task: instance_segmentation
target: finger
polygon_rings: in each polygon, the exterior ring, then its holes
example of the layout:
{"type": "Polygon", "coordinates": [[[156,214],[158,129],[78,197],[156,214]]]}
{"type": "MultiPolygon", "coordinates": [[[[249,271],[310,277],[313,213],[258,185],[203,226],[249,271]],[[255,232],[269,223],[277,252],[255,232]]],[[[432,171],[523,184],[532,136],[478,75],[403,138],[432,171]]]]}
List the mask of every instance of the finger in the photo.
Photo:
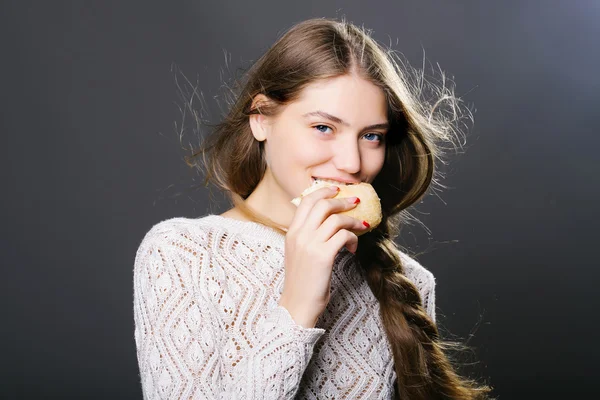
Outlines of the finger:
{"type": "Polygon", "coordinates": [[[319,199],[310,211],[307,217],[304,225],[307,230],[317,230],[331,215],[348,210],[356,207],[360,200],[356,197],[349,197],[347,198],[319,199]]]}
{"type": "Polygon", "coordinates": [[[333,214],[328,217],[318,229],[315,235],[315,240],[319,243],[329,241],[336,233],[342,229],[358,232],[368,229],[368,226],[366,225],[362,221],[347,215],[333,214]]]}
{"type": "Polygon", "coordinates": [[[292,232],[298,230],[305,222],[312,208],[319,200],[336,196],[340,189],[336,186],[330,186],[328,187],[321,188],[303,197],[297,209],[290,225],[288,228],[288,232],[292,232]]]}
{"type": "Polygon", "coordinates": [[[357,235],[345,229],[337,231],[330,240],[326,242],[326,246],[328,246],[331,251],[339,252],[345,246],[350,252],[355,253],[357,249],[358,245],[358,239],[357,235]]]}

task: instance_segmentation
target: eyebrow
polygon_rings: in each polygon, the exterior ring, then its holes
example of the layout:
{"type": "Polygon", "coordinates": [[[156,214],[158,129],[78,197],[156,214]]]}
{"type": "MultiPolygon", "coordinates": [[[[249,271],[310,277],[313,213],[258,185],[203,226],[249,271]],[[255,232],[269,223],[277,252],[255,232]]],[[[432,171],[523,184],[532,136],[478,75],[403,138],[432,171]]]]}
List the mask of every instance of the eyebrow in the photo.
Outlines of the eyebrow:
{"type": "MultiPolygon", "coordinates": [[[[303,117],[306,118],[312,116],[318,116],[329,120],[342,125],[346,126],[350,126],[350,124],[344,121],[340,118],[320,110],[304,114],[303,117]]],[[[370,125],[363,128],[363,130],[378,129],[389,129],[390,125],[386,122],[387,123],[382,123],[370,125]]]]}

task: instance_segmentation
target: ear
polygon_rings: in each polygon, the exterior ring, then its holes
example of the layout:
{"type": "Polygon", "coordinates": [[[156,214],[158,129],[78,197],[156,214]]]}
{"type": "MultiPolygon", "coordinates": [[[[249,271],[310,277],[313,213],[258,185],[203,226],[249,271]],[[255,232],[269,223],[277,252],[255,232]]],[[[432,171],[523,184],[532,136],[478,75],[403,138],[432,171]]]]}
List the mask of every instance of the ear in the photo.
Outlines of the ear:
{"type": "Polygon", "coordinates": [[[268,128],[269,130],[268,121],[268,117],[262,114],[260,110],[261,105],[268,103],[268,99],[264,94],[259,94],[254,97],[251,109],[259,110],[257,114],[253,114],[249,116],[249,122],[253,135],[257,141],[265,141],[267,138],[268,128]]]}

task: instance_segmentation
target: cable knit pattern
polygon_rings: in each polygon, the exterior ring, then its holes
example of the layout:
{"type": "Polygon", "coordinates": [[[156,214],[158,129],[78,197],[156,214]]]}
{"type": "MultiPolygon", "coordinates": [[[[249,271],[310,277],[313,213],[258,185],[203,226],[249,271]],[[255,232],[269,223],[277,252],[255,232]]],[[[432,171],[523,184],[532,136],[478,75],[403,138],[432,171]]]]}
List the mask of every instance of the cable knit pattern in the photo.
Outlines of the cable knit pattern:
{"type": "MultiPolygon", "coordinates": [[[[286,309],[278,305],[284,278],[284,235],[258,223],[239,221],[217,215],[209,215],[198,219],[174,218],[156,224],[144,237],[136,253],[134,268],[134,305],[135,339],[144,399],[389,399],[393,397],[395,376],[391,349],[380,320],[378,304],[362,275],[355,256],[344,249],[338,253],[334,264],[330,302],[314,328],[305,328],[295,323],[286,309]]],[[[418,287],[428,314],[435,320],[435,280],[433,274],[413,259],[400,252],[406,275],[418,287]]]]}

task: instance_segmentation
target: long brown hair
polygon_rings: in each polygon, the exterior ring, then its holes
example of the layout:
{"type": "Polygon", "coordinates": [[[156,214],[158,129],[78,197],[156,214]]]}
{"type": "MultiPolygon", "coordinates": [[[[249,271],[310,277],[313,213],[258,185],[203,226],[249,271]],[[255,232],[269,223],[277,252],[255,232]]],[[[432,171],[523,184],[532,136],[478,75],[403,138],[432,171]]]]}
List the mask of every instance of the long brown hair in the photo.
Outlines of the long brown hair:
{"type": "Polygon", "coordinates": [[[229,111],[202,144],[185,162],[202,169],[206,175],[205,184],[211,182],[228,194],[234,205],[251,219],[271,227],[285,234],[285,228],[276,224],[266,216],[254,212],[244,202],[262,179],[266,169],[262,143],[255,140],[249,127],[249,115],[259,112],[266,115],[277,115],[281,108],[298,98],[303,88],[315,81],[353,73],[382,88],[388,103],[388,117],[391,127],[386,137],[386,153],[385,164],[373,184],[382,201],[383,221],[376,229],[361,237],[357,255],[372,291],[380,303],[381,319],[392,349],[397,377],[396,396],[403,399],[487,399],[492,388],[460,376],[451,362],[450,351],[467,348],[458,343],[442,340],[437,326],[425,311],[418,289],[405,275],[395,240],[399,233],[399,227],[413,218],[406,210],[424,197],[431,185],[438,185],[441,174],[436,168],[448,149],[462,146],[461,122],[471,114],[460,103],[444,80],[434,84],[427,82],[422,75],[401,61],[395,52],[385,49],[370,37],[370,32],[343,20],[319,18],[301,22],[290,29],[259,59],[255,62],[235,89],[229,111]],[[252,102],[257,94],[264,94],[270,101],[257,108],[252,102]]]}

